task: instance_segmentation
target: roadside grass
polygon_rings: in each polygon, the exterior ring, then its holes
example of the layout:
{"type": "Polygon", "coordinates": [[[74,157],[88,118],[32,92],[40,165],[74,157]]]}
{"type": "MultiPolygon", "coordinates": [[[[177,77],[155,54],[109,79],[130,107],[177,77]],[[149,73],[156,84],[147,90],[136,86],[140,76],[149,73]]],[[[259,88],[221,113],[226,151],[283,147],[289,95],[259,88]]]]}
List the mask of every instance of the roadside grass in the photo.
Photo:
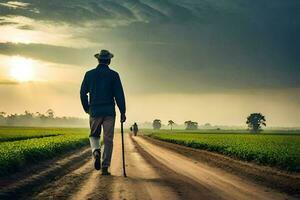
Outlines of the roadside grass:
{"type": "Polygon", "coordinates": [[[35,128],[13,127],[0,127],[0,176],[6,175],[18,171],[28,164],[40,162],[40,161],[52,158],[60,154],[65,153],[70,150],[79,148],[89,143],[88,138],[89,133],[88,129],[80,128],[35,128]]]}
{"type": "MultiPolygon", "coordinates": [[[[245,129],[219,129],[221,130],[213,129],[203,129],[191,130],[177,129],[173,129],[172,131],[169,129],[162,129],[158,130],[148,129],[142,129],[141,132],[142,132],[147,135],[147,134],[158,133],[181,133],[200,134],[248,134],[252,135],[255,133],[250,133],[250,131],[245,129]]],[[[258,134],[261,135],[299,135],[300,137],[300,130],[294,129],[290,130],[286,129],[284,130],[280,130],[266,129],[268,130],[264,130],[258,134]]]]}
{"type": "Polygon", "coordinates": [[[61,135],[62,134],[54,134],[48,133],[50,134],[44,133],[46,134],[35,134],[29,135],[31,134],[27,135],[6,135],[0,136],[0,143],[2,142],[17,141],[31,139],[38,138],[49,137],[61,135]]]}
{"type": "Polygon", "coordinates": [[[240,133],[236,131],[232,132],[232,131],[217,133],[203,130],[199,131],[186,131],[180,130],[174,131],[164,130],[154,131],[146,130],[145,133],[150,137],[164,141],[178,144],[194,148],[207,150],[227,155],[234,158],[279,168],[284,170],[300,172],[300,136],[299,131],[291,131],[293,132],[285,131],[280,133],[280,131],[271,131],[258,134],[252,134],[245,132],[240,133]]]}

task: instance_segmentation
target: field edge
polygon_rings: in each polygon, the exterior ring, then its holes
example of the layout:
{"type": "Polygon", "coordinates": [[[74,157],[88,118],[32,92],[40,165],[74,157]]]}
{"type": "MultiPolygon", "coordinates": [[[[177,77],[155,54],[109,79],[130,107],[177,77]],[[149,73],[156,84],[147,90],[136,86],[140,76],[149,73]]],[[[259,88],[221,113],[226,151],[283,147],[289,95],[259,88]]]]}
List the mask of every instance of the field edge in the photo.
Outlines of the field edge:
{"type": "Polygon", "coordinates": [[[148,141],[154,144],[167,149],[171,150],[200,162],[202,162],[210,166],[219,168],[226,171],[247,179],[251,181],[271,188],[300,198],[300,173],[280,170],[279,169],[266,166],[257,165],[257,164],[235,159],[225,155],[205,150],[197,149],[165,141],[160,140],[149,136],[140,136],[148,141]]]}

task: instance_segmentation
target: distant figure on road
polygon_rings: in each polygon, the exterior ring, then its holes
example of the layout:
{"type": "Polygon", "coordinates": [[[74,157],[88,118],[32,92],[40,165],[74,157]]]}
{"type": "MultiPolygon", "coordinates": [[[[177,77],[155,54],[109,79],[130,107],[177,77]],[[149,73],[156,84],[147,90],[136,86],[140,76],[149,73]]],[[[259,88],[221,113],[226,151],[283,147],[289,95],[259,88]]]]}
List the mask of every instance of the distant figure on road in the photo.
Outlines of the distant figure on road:
{"type": "Polygon", "coordinates": [[[125,111],[126,113],[125,99],[122,84],[118,73],[108,68],[114,55],[107,50],[101,50],[101,52],[95,55],[99,63],[97,67],[87,72],[84,77],[81,87],[80,94],[81,101],[84,111],[90,115],[90,133],[89,138],[93,156],[95,160],[94,165],[95,169],[98,170],[102,169],[102,175],[110,175],[108,169],[110,166],[113,147],[114,130],[116,113],[115,110],[115,101],[121,113],[121,122],[125,122],[126,118],[125,111]],[[103,160],[101,164],[101,154],[100,141],[101,127],[103,127],[104,137],[104,145],[103,160]]]}
{"type": "Polygon", "coordinates": [[[134,136],[137,136],[138,131],[138,127],[137,123],[134,123],[132,127],[132,130],[134,134],[134,136]]]}

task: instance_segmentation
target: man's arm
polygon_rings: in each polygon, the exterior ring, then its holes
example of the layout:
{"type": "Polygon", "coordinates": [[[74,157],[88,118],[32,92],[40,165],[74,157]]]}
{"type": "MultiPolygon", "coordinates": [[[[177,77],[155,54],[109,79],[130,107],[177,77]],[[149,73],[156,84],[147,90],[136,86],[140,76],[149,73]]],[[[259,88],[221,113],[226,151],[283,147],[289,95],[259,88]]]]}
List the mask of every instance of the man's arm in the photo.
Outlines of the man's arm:
{"type": "Polygon", "coordinates": [[[86,95],[90,92],[89,91],[87,83],[87,78],[85,73],[85,75],[81,85],[80,93],[80,97],[83,108],[86,113],[89,113],[89,108],[88,95],[86,95]]]}
{"type": "Polygon", "coordinates": [[[116,102],[121,114],[121,121],[125,122],[126,118],[125,116],[126,110],[125,98],[123,89],[121,81],[119,75],[117,74],[115,78],[114,87],[114,95],[116,102]]]}

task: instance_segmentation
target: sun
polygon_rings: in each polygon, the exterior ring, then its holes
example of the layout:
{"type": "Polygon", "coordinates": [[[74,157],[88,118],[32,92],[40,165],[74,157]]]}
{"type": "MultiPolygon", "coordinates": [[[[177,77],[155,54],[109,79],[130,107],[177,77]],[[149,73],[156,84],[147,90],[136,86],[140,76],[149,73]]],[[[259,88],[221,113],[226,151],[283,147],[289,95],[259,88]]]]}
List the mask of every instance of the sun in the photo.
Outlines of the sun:
{"type": "Polygon", "coordinates": [[[33,65],[34,64],[32,60],[30,59],[18,56],[12,56],[10,62],[10,76],[17,81],[22,82],[27,82],[32,80],[34,76],[33,65]]]}

